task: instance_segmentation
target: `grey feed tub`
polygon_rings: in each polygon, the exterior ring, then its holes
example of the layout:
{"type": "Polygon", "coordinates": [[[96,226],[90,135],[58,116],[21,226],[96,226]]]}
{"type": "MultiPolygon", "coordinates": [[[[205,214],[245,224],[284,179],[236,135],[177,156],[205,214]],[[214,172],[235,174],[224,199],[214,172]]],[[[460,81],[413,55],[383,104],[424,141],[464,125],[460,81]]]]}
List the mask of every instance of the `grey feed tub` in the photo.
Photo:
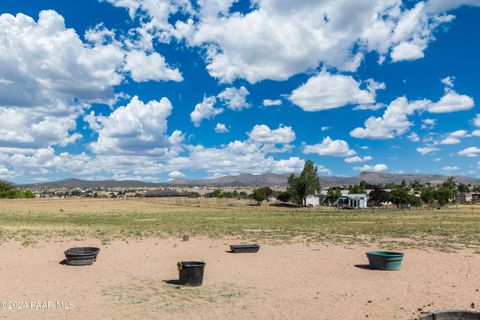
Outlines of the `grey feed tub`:
{"type": "Polygon", "coordinates": [[[453,311],[449,311],[437,312],[417,317],[411,320],[480,320],[480,313],[471,311],[451,310],[453,311]]]}
{"type": "Polygon", "coordinates": [[[255,253],[259,251],[260,247],[258,244],[245,244],[241,245],[230,245],[231,252],[234,253],[255,253]]]}
{"type": "Polygon", "coordinates": [[[91,247],[76,247],[68,249],[64,252],[66,259],[64,264],[75,266],[81,266],[90,265],[94,263],[100,250],[99,248],[91,247]]]}

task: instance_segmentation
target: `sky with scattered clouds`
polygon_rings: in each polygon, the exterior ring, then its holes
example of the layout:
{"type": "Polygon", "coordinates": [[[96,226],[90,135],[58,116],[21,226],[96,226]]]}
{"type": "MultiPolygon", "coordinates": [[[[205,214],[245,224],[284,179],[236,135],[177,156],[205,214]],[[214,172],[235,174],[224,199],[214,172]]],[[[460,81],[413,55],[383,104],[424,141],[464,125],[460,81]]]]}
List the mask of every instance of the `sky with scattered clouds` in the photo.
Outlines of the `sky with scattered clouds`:
{"type": "Polygon", "coordinates": [[[295,1],[281,0],[1,0],[0,5],[0,179],[16,182],[37,182],[72,177],[88,179],[135,179],[160,182],[178,178],[204,178],[245,173],[287,173],[300,171],[308,158],[318,165],[320,174],[350,176],[365,171],[400,173],[420,173],[457,174],[480,177],[480,76],[480,0],[299,0],[295,1]]]}

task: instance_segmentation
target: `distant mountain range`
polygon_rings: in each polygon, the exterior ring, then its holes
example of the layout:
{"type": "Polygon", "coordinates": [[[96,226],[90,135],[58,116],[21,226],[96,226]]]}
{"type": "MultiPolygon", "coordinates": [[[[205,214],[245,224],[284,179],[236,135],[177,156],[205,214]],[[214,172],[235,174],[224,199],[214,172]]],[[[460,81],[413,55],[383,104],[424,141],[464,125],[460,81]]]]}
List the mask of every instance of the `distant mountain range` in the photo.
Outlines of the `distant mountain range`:
{"type": "MultiPolygon", "coordinates": [[[[57,181],[18,185],[19,187],[28,188],[65,188],[69,189],[80,188],[84,189],[89,188],[139,188],[143,187],[154,188],[173,186],[196,186],[201,187],[205,186],[218,187],[244,187],[267,186],[286,186],[289,174],[281,174],[268,173],[260,175],[244,174],[233,176],[227,176],[210,179],[200,179],[196,180],[186,179],[177,179],[164,183],[156,183],[131,180],[120,181],[114,180],[92,180],[68,179],[57,181]]],[[[362,181],[372,184],[381,184],[392,183],[399,184],[404,180],[408,183],[415,180],[424,183],[439,184],[451,176],[416,174],[399,174],[387,173],[361,172],[359,175],[351,177],[325,176],[320,176],[320,181],[322,186],[340,186],[356,184],[362,181]]],[[[457,182],[468,184],[480,184],[480,179],[478,179],[462,176],[453,176],[457,182]]]]}
{"type": "MultiPolygon", "coordinates": [[[[320,176],[320,182],[322,186],[340,186],[356,184],[362,181],[372,184],[381,184],[392,183],[399,184],[404,180],[408,183],[415,180],[424,183],[428,182],[434,184],[441,183],[451,176],[416,174],[397,174],[389,173],[361,172],[359,175],[351,177],[327,176],[320,176]]],[[[236,176],[228,176],[212,179],[191,180],[187,179],[176,179],[169,182],[170,185],[207,186],[283,186],[287,185],[287,181],[289,174],[278,174],[269,173],[260,175],[244,174],[236,176]]],[[[480,184],[480,179],[478,179],[462,176],[453,176],[457,182],[468,184],[480,184]]]]}
{"type": "Polygon", "coordinates": [[[71,178],[57,181],[49,182],[44,182],[29,184],[20,184],[17,186],[24,188],[43,188],[45,189],[50,188],[54,189],[63,188],[72,189],[79,188],[84,189],[91,188],[89,189],[106,188],[138,188],[147,187],[151,188],[158,187],[163,187],[167,185],[164,183],[157,183],[145,182],[133,180],[89,180],[75,179],[71,178]]]}

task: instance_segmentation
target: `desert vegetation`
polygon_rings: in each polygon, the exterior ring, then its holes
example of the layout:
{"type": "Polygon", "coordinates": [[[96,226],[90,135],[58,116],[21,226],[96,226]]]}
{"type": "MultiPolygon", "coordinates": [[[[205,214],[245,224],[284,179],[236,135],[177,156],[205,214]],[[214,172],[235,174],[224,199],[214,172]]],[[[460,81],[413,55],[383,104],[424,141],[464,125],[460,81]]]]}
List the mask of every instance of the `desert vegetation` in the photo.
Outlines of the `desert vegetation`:
{"type": "Polygon", "coordinates": [[[180,237],[183,233],[214,238],[230,237],[239,239],[272,242],[291,242],[362,243],[376,242],[384,246],[427,247],[447,250],[463,247],[477,248],[480,244],[480,207],[473,205],[453,205],[440,209],[428,207],[405,210],[378,208],[372,208],[360,211],[342,210],[331,207],[319,207],[313,208],[276,206],[264,204],[260,206],[249,200],[199,198],[193,199],[82,200],[2,200],[0,208],[0,232],[2,240],[15,239],[33,241],[38,238],[48,238],[60,236],[96,238],[106,243],[116,239],[125,239],[155,237],[180,237]]]}

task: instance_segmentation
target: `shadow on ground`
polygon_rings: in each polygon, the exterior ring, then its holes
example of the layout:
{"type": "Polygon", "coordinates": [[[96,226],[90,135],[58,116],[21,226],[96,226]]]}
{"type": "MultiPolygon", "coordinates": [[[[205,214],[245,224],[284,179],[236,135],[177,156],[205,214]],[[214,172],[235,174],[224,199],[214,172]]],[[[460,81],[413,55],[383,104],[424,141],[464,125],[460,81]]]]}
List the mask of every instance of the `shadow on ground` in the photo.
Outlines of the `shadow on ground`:
{"type": "Polygon", "coordinates": [[[357,264],[353,266],[360,269],[375,271],[377,270],[371,267],[369,266],[371,265],[365,264],[357,264]]]}

